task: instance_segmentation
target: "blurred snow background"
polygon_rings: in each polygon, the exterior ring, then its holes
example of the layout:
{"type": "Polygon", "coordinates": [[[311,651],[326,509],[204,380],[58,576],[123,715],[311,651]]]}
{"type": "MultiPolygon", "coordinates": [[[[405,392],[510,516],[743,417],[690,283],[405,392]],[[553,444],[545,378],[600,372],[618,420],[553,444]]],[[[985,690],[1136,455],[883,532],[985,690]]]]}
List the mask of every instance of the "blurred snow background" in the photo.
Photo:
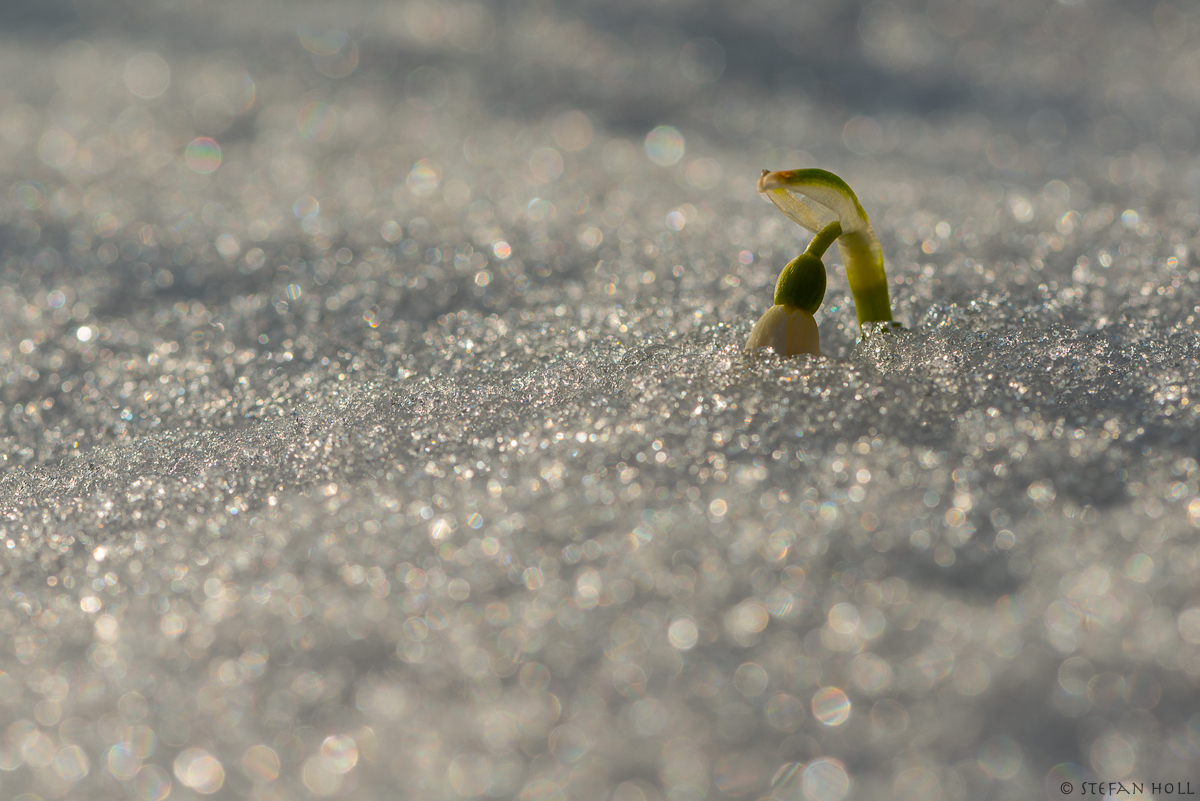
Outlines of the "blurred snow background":
{"type": "Polygon", "coordinates": [[[1021,0],[886,2],[272,3],[25,0],[0,7],[0,460],[0,586],[0,795],[6,798],[488,799],[940,799],[1057,797],[1063,782],[1198,780],[1200,636],[1197,373],[1200,19],[1189,4],[1021,0]],[[761,168],[834,169],[855,187],[883,242],[903,333],[860,341],[842,271],[834,264],[820,321],[827,359],[745,359],[740,350],[782,266],[807,238],[753,191],[761,168]]]}

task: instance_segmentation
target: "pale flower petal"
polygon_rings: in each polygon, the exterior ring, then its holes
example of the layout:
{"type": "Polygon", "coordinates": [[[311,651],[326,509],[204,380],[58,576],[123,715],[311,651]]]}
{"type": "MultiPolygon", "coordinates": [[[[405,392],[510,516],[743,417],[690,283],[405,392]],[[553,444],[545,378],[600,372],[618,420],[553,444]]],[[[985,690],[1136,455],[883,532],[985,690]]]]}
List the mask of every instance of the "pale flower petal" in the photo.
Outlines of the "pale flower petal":
{"type": "Polygon", "coordinates": [[[755,350],[766,347],[770,347],[781,356],[791,356],[803,353],[820,355],[819,331],[813,315],[805,310],[790,306],[776,305],[767,310],[756,324],[747,342],[747,350],[755,350]]]}

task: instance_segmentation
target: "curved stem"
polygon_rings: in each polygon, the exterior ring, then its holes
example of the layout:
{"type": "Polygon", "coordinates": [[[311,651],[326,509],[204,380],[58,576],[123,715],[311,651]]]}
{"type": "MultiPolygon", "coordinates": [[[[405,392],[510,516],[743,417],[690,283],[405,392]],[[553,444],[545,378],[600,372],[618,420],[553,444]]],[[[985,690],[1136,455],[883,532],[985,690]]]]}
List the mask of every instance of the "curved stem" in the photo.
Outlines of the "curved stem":
{"type": "Polygon", "coordinates": [[[842,235],[842,227],[839,221],[835,220],[827,225],[815,234],[804,252],[821,259],[829,246],[842,235]]]}

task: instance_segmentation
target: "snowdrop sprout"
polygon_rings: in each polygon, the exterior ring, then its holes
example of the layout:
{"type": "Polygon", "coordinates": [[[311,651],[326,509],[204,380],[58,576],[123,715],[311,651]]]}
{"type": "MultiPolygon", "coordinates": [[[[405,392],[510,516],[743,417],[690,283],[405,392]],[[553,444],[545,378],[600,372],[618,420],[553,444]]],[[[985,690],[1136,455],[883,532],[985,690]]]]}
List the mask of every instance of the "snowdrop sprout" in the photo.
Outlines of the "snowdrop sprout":
{"type": "Polygon", "coordinates": [[[841,224],[840,234],[836,237],[854,301],[860,326],[869,322],[887,322],[893,320],[881,247],[866,214],[854,193],[842,179],[827,171],[816,168],[773,172],[764,170],[758,184],[758,190],[766,195],[781,212],[806,229],[819,234],[835,221],[841,224]]]}

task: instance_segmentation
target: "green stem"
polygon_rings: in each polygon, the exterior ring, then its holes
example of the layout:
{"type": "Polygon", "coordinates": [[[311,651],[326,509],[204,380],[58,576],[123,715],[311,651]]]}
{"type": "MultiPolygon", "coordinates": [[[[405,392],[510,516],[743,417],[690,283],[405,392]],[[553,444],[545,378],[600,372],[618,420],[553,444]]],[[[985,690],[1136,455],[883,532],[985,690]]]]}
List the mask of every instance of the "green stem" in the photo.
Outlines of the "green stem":
{"type": "Polygon", "coordinates": [[[815,234],[806,249],[805,253],[821,259],[826,251],[842,234],[842,227],[839,221],[835,220],[827,225],[815,234]]]}
{"type": "Polygon", "coordinates": [[[839,250],[846,271],[849,287],[854,299],[856,315],[860,325],[869,322],[889,322],[893,318],[882,254],[878,241],[868,224],[864,230],[844,235],[838,239],[839,250]]]}

